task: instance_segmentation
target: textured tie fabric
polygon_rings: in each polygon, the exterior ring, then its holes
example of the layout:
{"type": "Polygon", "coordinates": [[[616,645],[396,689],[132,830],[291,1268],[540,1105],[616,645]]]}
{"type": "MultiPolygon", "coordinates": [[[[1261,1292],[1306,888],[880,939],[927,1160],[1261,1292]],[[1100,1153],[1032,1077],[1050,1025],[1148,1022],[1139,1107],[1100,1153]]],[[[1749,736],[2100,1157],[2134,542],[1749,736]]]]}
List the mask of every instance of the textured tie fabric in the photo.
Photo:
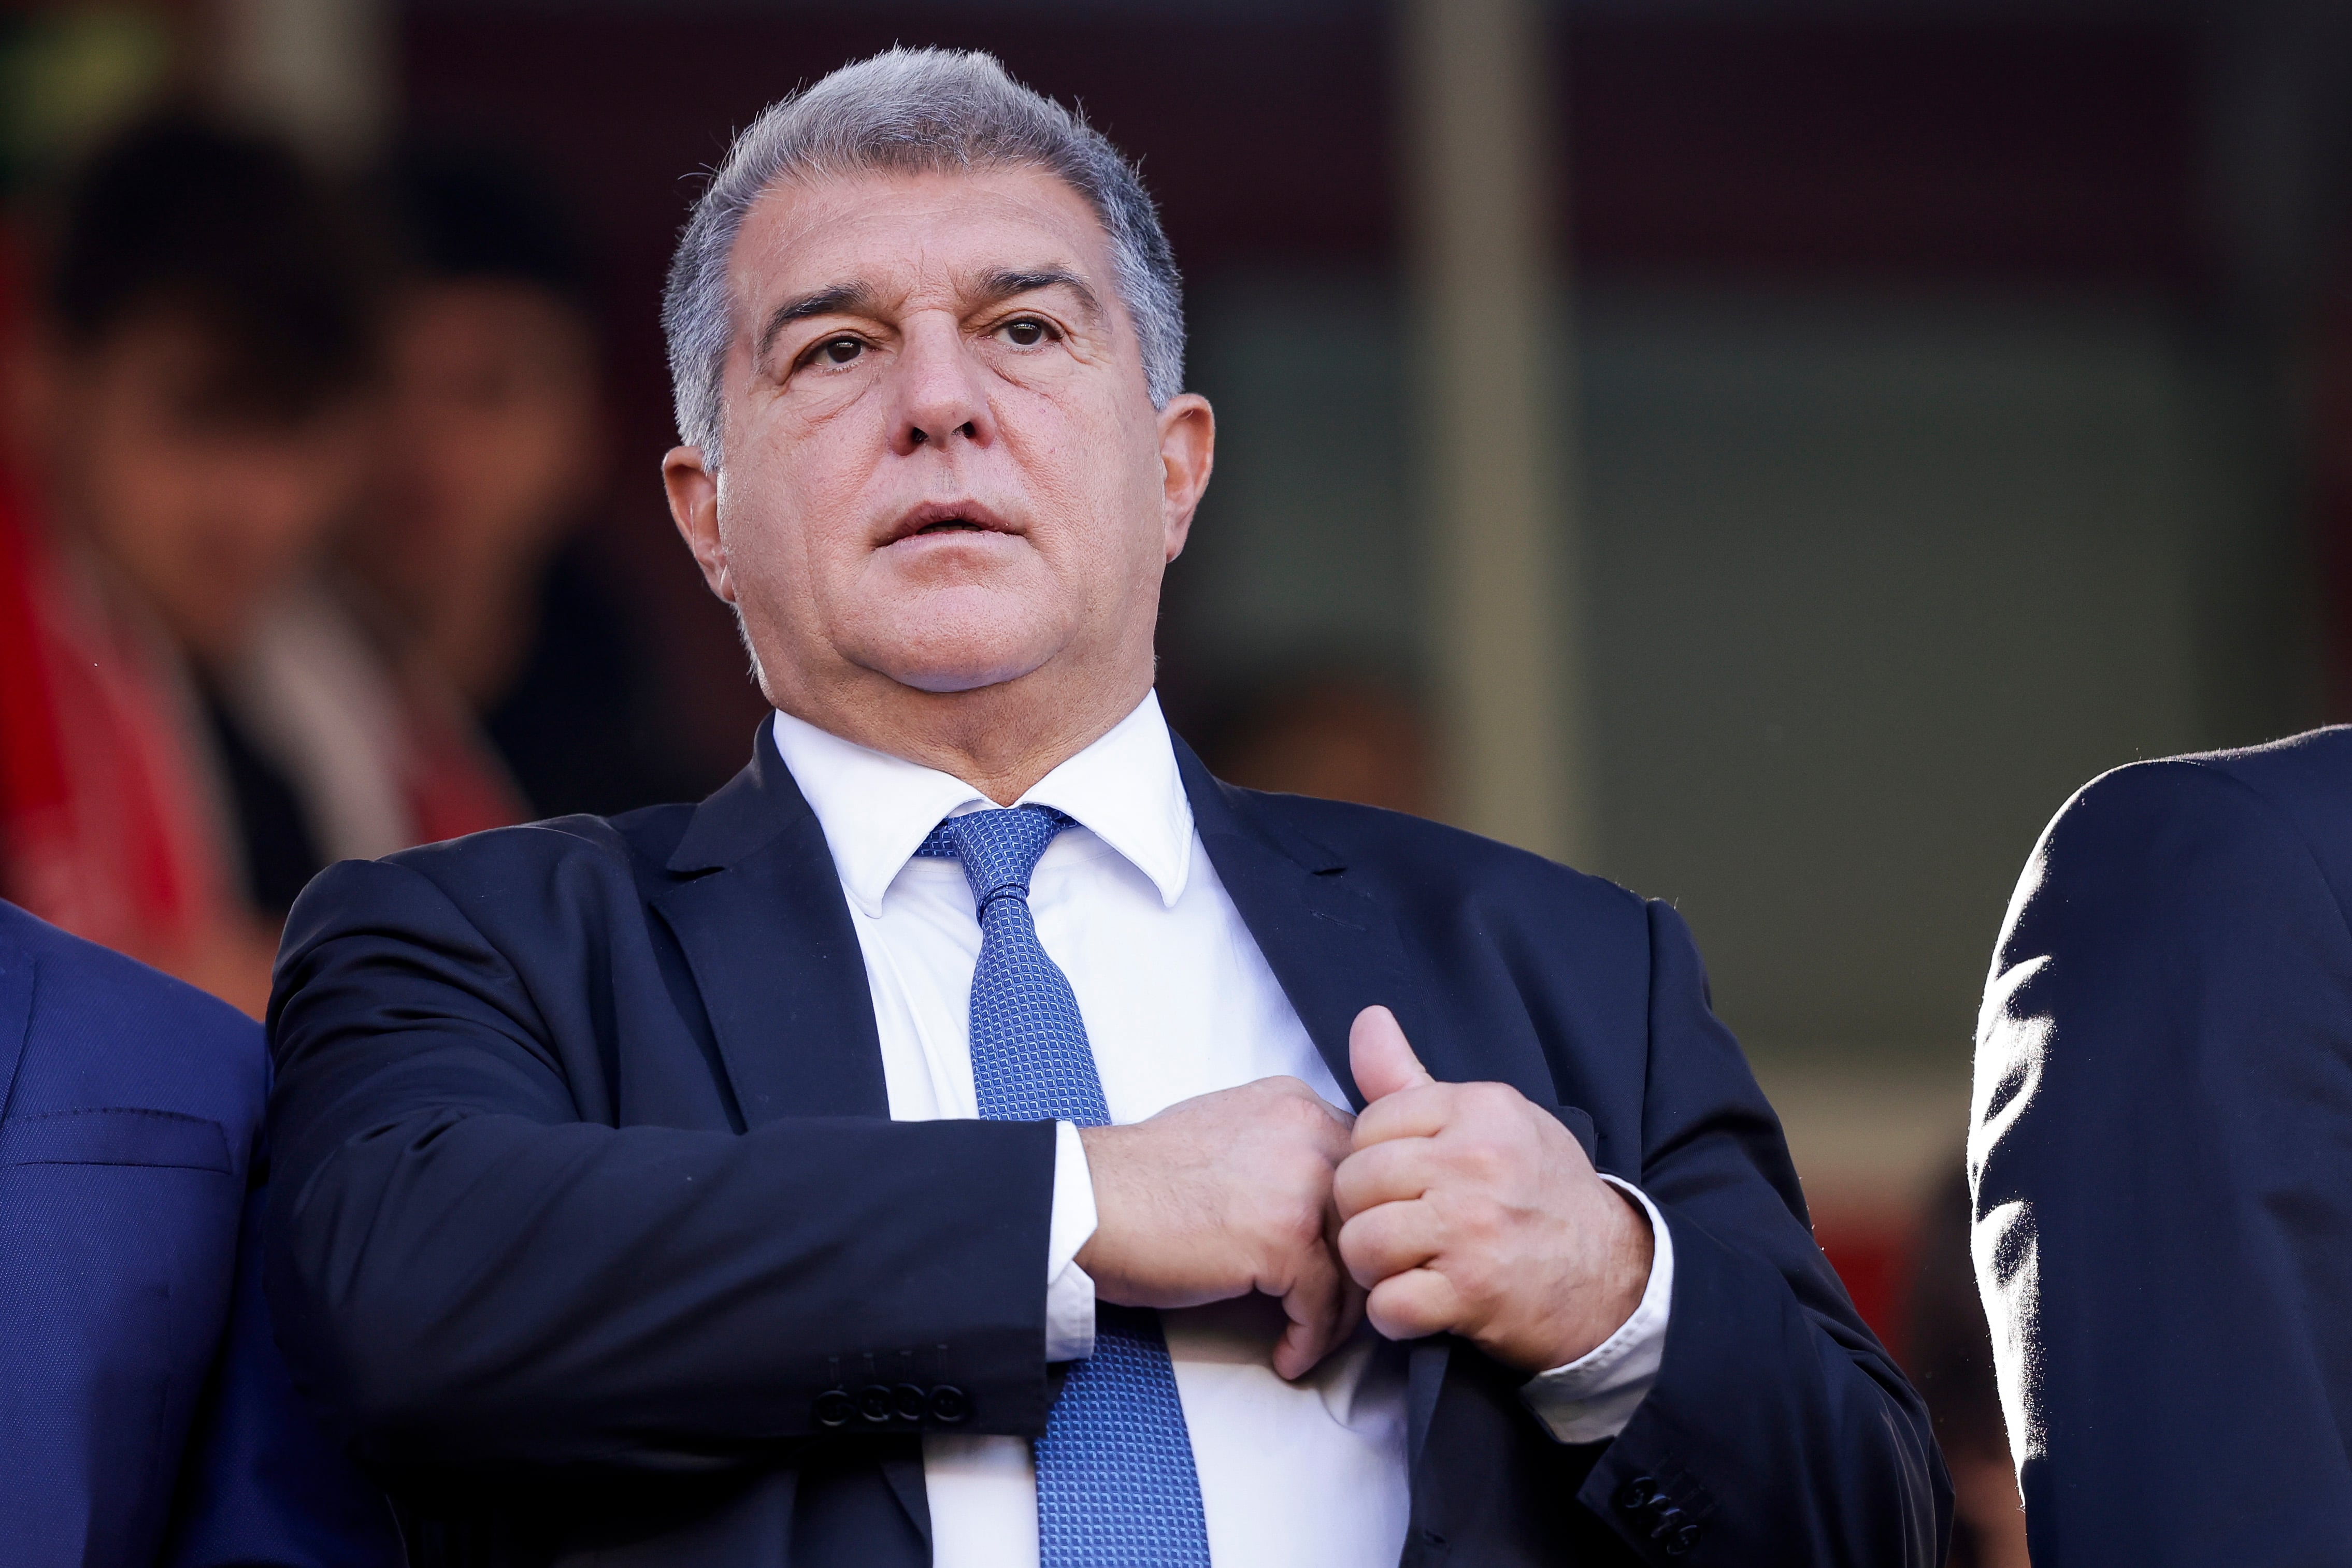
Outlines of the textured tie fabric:
{"type": "MultiPolygon", "coordinates": [[[[1210,1557],[1198,1479],[1170,1357],[1156,1312],[1098,1305],[1094,1356],[1074,1364],[1035,1446],[1041,1568],[1209,1568],[1210,1557]]],[[[961,861],[974,897],[982,936],[970,1003],[971,1055],[980,1114],[989,1119],[1070,1121],[1084,1127],[1108,1124],[1108,1110],[1085,1026],[1068,980],[1040,944],[1028,902],[1029,878],[1045,848],[1072,819],[1048,807],[1026,806],[950,817],[926,839],[918,854],[961,861]]]]}

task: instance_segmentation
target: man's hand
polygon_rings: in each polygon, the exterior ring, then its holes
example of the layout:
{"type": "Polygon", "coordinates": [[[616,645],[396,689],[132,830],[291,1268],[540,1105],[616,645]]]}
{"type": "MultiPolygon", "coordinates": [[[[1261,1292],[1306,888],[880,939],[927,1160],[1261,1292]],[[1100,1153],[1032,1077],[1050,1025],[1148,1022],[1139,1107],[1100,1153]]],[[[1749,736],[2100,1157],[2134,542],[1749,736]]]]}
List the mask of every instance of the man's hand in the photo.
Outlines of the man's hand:
{"type": "Polygon", "coordinates": [[[1370,1291],[1368,1312],[1376,1329],[1393,1340],[1448,1332],[1465,1336],[1501,1363],[1532,1374],[1565,1364],[1594,1350],[1629,1318],[1641,1301],[1650,1270],[1654,1244],[1646,1217],[1632,1200],[1599,1177],[1581,1146],[1554,1116],[1505,1084],[1439,1084],[1423,1068],[1390,1009],[1373,1006],[1357,1016],[1350,1036],[1351,1069],[1368,1104],[1354,1124],[1353,1152],[1338,1168],[1333,1191],[1342,1220],[1338,1249],[1354,1280],[1370,1291]]]}
{"type": "Polygon", "coordinates": [[[1182,1102],[1139,1124],[1082,1129],[1097,1210],[1097,1229],[1075,1260],[1095,1281],[1097,1298],[1124,1305],[1169,1308],[1198,1305],[1258,1292],[1280,1299],[1290,1322],[1274,1353],[1274,1367],[1286,1379],[1302,1376],[1355,1330],[1363,1299],[1338,1264],[1331,1242],[1339,1220],[1331,1203],[1333,1170],[1349,1151],[1349,1118],[1296,1078],[1277,1076],[1182,1102]]]}

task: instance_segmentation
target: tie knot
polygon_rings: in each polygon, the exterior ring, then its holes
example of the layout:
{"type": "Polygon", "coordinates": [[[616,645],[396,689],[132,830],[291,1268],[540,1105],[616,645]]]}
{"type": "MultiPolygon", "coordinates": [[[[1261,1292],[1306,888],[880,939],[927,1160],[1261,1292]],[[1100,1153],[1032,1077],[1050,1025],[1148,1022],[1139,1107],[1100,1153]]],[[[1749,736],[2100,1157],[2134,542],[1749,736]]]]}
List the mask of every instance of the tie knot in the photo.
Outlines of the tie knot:
{"type": "Polygon", "coordinates": [[[1074,820],[1057,810],[1033,805],[971,812],[942,821],[916,851],[921,856],[955,859],[961,862],[977,905],[983,911],[993,899],[1012,892],[1026,896],[1031,874],[1049,842],[1074,820]]]}

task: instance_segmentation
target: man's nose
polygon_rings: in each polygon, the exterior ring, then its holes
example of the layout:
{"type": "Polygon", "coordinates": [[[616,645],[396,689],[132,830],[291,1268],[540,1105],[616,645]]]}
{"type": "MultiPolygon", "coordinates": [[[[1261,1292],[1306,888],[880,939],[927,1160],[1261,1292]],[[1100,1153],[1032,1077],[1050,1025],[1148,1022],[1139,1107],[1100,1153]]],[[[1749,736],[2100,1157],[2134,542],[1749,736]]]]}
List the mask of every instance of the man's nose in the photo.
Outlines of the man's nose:
{"type": "Polygon", "coordinates": [[[993,440],[992,420],[982,379],[984,372],[954,321],[927,318],[908,324],[897,371],[898,404],[893,433],[892,450],[902,456],[924,446],[949,447],[960,440],[985,445],[993,440]]]}

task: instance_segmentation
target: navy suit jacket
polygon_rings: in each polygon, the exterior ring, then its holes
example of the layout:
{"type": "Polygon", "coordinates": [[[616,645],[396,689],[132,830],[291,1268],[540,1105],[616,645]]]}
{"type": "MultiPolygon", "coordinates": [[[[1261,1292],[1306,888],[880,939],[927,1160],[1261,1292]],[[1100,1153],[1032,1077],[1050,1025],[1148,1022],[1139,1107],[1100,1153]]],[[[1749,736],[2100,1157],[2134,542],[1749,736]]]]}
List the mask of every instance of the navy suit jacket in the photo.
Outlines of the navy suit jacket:
{"type": "Polygon", "coordinates": [[[1979,1277],[1986,1286],[2011,1433],[2024,1437],[2021,1474],[2036,1568],[2115,1563],[2312,1568],[2352,1561],[2352,728],[2331,728],[2255,749],[2135,765],[2101,777],[2060,811],[2029,862],[1997,952],[1980,1032],[1974,1148],[1979,1277]]]}
{"type": "Polygon", "coordinates": [[[258,1027],[212,998],[0,903],[0,1563],[110,1568],[241,1563],[362,1568],[397,1561],[391,1515],[299,1402],[271,1342],[260,1291],[256,1151],[268,1085],[268,1061],[258,1027]]]}
{"type": "MultiPolygon", "coordinates": [[[[1055,1140],[1048,1123],[891,1122],[863,957],[824,835],[762,728],[754,763],[706,803],[491,832],[324,873],[294,910],[273,1005],[278,1149],[269,1284],[296,1366],[341,1408],[404,1509],[419,1561],[467,1563],[919,1565],[929,1561],[919,1434],[931,1429],[1036,1435],[1048,1409],[1044,1285],[1055,1140]]],[[[1776,1121],[1708,1003],[1696,951],[1673,911],[1522,852],[1394,813],[1223,787],[1178,747],[1199,834],[1221,878],[1321,1053],[1352,1095],[1346,1034],[1360,1007],[1388,1003],[1441,1079],[1503,1081],[1563,1114],[1606,1168],[1640,1182],[1668,1218],[1676,1257],[1672,1322],[1657,1387],[1613,1443],[1558,1446],[1517,1402],[1519,1376],[1448,1337],[1419,1342],[1410,1354],[1411,1564],[1934,1564],[1942,1555],[1948,1493],[1918,1399],[1864,1326],[1813,1242],[1776,1121]]]]}

